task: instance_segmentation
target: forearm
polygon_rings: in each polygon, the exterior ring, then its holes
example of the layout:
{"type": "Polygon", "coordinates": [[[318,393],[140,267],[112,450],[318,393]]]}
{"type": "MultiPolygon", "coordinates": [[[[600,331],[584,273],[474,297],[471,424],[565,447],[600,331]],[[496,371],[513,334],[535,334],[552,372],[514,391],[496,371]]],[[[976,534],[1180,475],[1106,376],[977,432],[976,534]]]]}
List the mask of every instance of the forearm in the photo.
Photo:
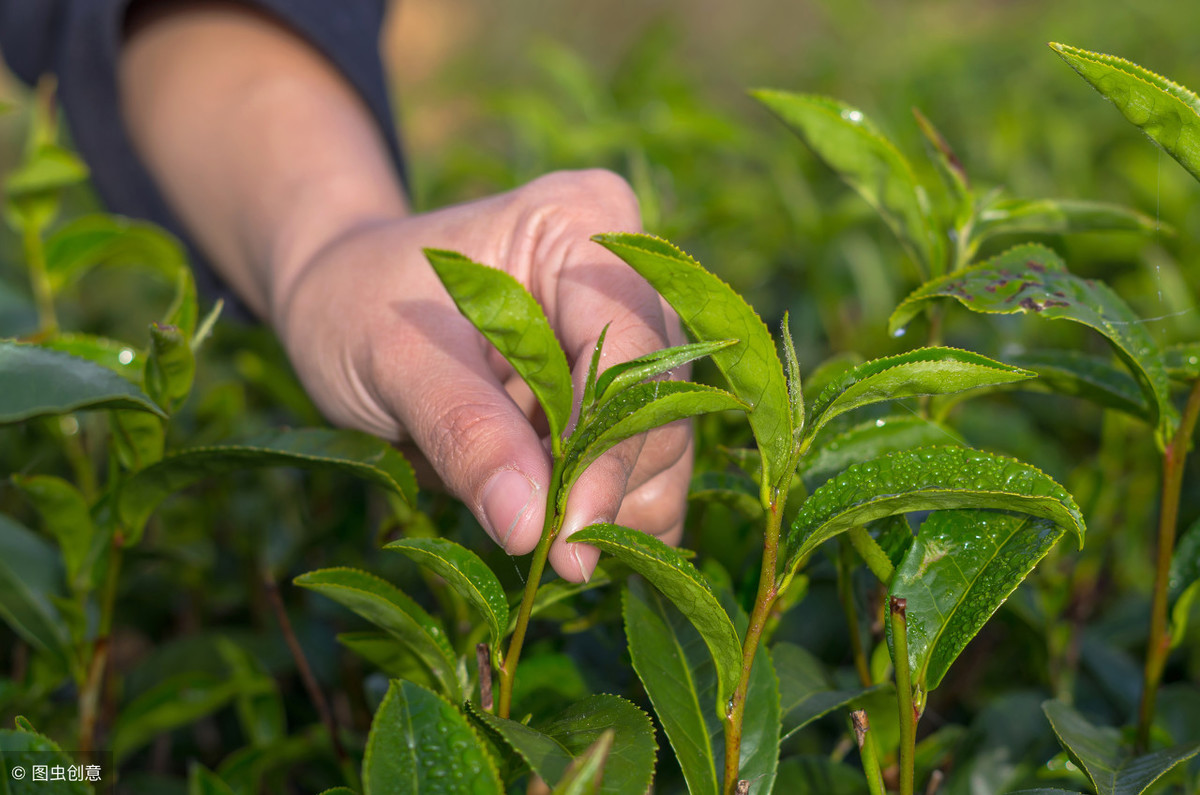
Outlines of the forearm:
{"type": "Polygon", "coordinates": [[[281,24],[237,3],[198,2],[155,3],[132,19],[121,61],[122,112],[136,147],[172,205],[220,274],[260,316],[273,320],[305,263],[317,252],[351,230],[408,213],[381,131],[356,93],[321,55],[281,24]]]}

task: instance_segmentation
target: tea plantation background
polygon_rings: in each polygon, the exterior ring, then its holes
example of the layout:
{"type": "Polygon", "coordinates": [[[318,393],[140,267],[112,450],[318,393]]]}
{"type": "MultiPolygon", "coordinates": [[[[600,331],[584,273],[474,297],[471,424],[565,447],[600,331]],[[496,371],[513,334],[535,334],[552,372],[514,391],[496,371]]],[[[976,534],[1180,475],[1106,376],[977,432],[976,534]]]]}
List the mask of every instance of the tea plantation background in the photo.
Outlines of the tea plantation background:
{"type": "MultiPolygon", "coordinates": [[[[888,334],[887,317],[919,280],[902,247],[863,200],[746,92],[755,87],[827,94],[863,109],[926,176],[933,171],[912,107],[940,128],[977,185],[1002,187],[1011,197],[1089,199],[1128,205],[1154,219],[1160,234],[1112,232],[1038,236],[1080,276],[1106,281],[1135,309],[1160,344],[1200,340],[1200,184],[1128,123],[1045,47],[1052,40],[1123,56],[1192,87],[1200,87],[1200,5],[1180,2],[950,2],[631,0],[604,2],[404,0],[394,5],[383,41],[417,209],[430,209],[508,189],[553,169],[604,166],[625,175],[638,194],[647,231],[669,238],[731,284],[775,331],[787,311],[805,378],[834,356],[876,357],[908,350],[918,342],[888,334]]],[[[351,759],[358,755],[389,676],[336,638],[367,626],[336,604],[291,585],[293,577],[319,567],[358,566],[393,581],[451,627],[467,628],[474,620],[462,605],[448,615],[443,584],[379,544],[399,536],[443,535],[479,552],[512,590],[520,587],[525,563],[509,563],[454,500],[426,489],[416,510],[344,475],[278,469],[205,481],[167,501],[123,563],[107,682],[101,697],[101,750],[121,731],[122,792],[187,793],[189,769],[198,762],[244,791],[313,793],[349,782],[273,607],[280,598],[351,759]]],[[[1159,450],[1138,422],[1080,399],[1005,391],[955,407],[949,423],[970,445],[1033,463],[1070,490],[1090,530],[1082,552],[1064,540],[970,645],[926,708],[918,766],[943,772],[942,793],[988,793],[1039,787],[1085,790],[1090,786],[1063,752],[1039,705],[1063,697],[1099,726],[1132,724],[1141,687],[1160,480],[1159,450]]],[[[267,329],[223,317],[198,357],[196,387],[170,425],[168,446],[211,444],[279,427],[322,425],[267,329]]],[[[627,657],[616,582],[563,600],[534,622],[515,698],[522,714],[545,715],[589,693],[610,692],[647,702],[627,657]]],[[[144,344],[148,324],[162,317],[173,286],[118,263],[90,274],[58,302],[62,327],[144,344]]],[[[0,511],[36,531],[40,517],[9,475],[79,476],[72,455],[104,459],[99,447],[73,452],[73,439],[104,435],[105,418],[98,412],[76,415],[74,428],[42,422],[0,426],[0,511]]],[[[10,729],[19,714],[71,753],[76,729],[76,691],[40,664],[26,641],[0,623],[0,727],[10,729]]],[[[774,636],[808,650],[838,683],[853,679],[853,655],[832,554],[814,561],[802,602],[783,617],[774,636]]],[[[866,793],[844,714],[834,711],[785,740],[779,792],[866,793]]],[[[942,342],[1001,359],[1050,347],[1107,353],[1103,339],[1069,324],[947,311],[942,342]]],[[[707,575],[733,583],[744,608],[754,597],[759,530],[730,506],[696,502],[684,542],[707,575]]],[[[1200,619],[1194,606],[1189,628],[1167,661],[1157,739],[1200,742],[1200,619]]],[[[29,335],[37,324],[17,234],[0,231],[0,338],[29,335]]],[[[721,414],[697,420],[698,473],[727,471],[727,450],[751,443],[744,421],[721,414]]],[[[29,91],[5,77],[0,98],[16,107],[0,119],[0,174],[19,164],[32,108],[29,91]]],[[[1179,532],[1200,520],[1200,468],[1193,459],[1184,474],[1179,532]]],[[[1200,792],[1200,768],[1192,758],[1147,791],[1200,792]]],[[[683,791],[683,780],[660,730],[659,792],[683,791]]],[[[63,220],[99,209],[87,188],[72,188],[64,198],[63,220]]],[[[853,598],[867,614],[880,599],[867,572],[855,573],[853,598]]],[[[1028,238],[990,241],[981,259],[1028,238]]],[[[865,636],[876,649],[883,629],[864,618],[865,636]]],[[[715,369],[701,363],[696,378],[717,384],[715,369]]]]}

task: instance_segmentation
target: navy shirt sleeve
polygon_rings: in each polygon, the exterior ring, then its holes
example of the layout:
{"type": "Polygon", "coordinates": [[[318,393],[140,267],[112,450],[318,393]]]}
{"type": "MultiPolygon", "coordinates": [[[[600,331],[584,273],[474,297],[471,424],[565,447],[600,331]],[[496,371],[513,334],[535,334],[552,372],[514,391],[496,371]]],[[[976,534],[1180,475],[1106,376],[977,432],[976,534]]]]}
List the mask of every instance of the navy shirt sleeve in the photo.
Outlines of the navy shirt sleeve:
{"type": "MultiPolygon", "coordinates": [[[[122,119],[118,95],[117,68],[126,13],[131,0],[0,0],[0,49],[14,74],[31,85],[44,73],[53,72],[58,78],[60,104],[75,146],[90,166],[96,190],[111,211],[153,221],[182,238],[189,247],[200,291],[209,298],[222,297],[237,311],[241,304],[200,257],[135,151],[122,119]]],[[[324,55],[360,94],[383,131],[402,180],[403,167],[378,46],[384,11],[384,0],[242,0],[247,4],[277,16],[324,55]]]]}

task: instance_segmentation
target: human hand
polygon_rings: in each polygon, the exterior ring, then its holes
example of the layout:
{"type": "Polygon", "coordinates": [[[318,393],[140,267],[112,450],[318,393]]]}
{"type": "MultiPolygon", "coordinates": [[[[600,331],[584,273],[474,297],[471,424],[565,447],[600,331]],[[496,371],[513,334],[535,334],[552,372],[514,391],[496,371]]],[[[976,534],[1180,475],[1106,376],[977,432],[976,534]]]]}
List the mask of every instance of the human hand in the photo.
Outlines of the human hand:
{"type": "MultiPolygon", "coordinates": [[[[601,368],[683,341],[676,316],[640,276],[589,238],[593,233],[640,230],[637,201],[624,181],[607,171],[555,172],[505,194],[425,214],[374,221],[347,230],[300,263],[285,263],[281,270],[295,275],[275,293],[268,313],[309,393],[331,422],[368,431],[393,442],[413,441],[446,487],[469,506],[489,534],[511,554],[525,554],[535,547],[542,531],[551,468],[543,421],[532,394],[508,364],[459,312],[422,254],[423,247],[450,248],[517,277],[541,303],[572,364],[578,396],[598,334],[609,323],[601,368]]],[[[679,542],[691,469],[691,433],[687,423],[676,423],[622,443],[594,463],[572,489],[561,533],[550,550],[549,561],[561,577],[578,582],[590,576],[599,554],[594,548],[564,543],[573,532],[596,521],[616,522],[646,531],[671,544],[679,542]]]]}

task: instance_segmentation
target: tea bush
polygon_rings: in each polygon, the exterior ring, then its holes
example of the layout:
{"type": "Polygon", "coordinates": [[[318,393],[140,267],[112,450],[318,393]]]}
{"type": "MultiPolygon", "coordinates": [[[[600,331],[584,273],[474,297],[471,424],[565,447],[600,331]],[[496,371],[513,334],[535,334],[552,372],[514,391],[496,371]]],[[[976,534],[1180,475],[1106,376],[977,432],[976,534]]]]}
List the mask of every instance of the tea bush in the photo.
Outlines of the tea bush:
{"type": "MultiPolygon", "coordinates": [[[[693,342],[603,370],[598,340],[574,425],[568,363],[536,303],[513,280],[450,251],[426,253],[456,304],[528,383],[547,418],[555,470],[542,540],[527,565],[485,545],[467,511],[443,495],[422,492],[401,453],[365,435],[325,428],[266,333],[220,321],[220,305],[202,313],[179,244],[149,225],[69,208],[86,170],[60,142],[45,102],[33,109],[26,157],[5,179],[6,208],[29,292],[8,288],[0,360],[0,453],[10,480],[0,492],[1,754],[8,769],[34,758],[65,767],[92,763],[133,792],[762,792],[1200,792],[1200,648],[1194,615],[1200,586],[1200,478],[1187,462],[1200,409],[1200,339],[1194,317],[1195,259],[1154,271],[1168,323],[1154,326],[1119,261],[1172,235],[1157,217],[1110,202],[1025,196],[983,184],[924,113],[912,122],[931,157],[919,165],[861,110],[831,97],[771,90],[754,94],[807,145],[739,127],[677,89],[669,107],[691,119],[670,137],[620,121],[622,106],[658,89],[629,79],[613,86],[613,116],[588,119],[593,136],[559,134],[530,110],[516,113],[536,168],[620,153],[645,204],[648,227],[699,242],[702,261],[787,262],[777,251],[802,234],[854,261],[852,276],[760,266],[731,287],[662,236],[617,234],[597,237],[675,306],[693,342]],[[597,524],[571,537],[607,553],[589,582],[571,585],[542,576],[573,480],[603,451],[638,432],[695,417],[698,455],[684,552],[627,527],[597,524]],[[735,191],[680,154],[727,141],[802,162],[804,173],[735,174],[735,191]],[[1121,243],[1102,271],[1078,273],[1071,255],[1100,230],[1121,243]],[[138,296],[136,320],[91,314],[110,294],[138,296]],[[736,221],[750,214],[772,218],[763,241],[739,240],[736,221]],[[775,278],[805,297],[743,299],[775,278]],[[696,383],[663,378],[694,361],[696,383]],[[793,337],[788,316],[803,317],[805,332],[793,337]],[[872,251],[879,228],[895,237],[872,251]],[[834,174],[862,198],[830,185],[834,174]]],[[[1192,175],[1200,177],[1200,101],[1188,90],[1123,60],[1057,44],[1054,50],[1192,175]]],[[[92,792],[89,783],[61,781],[51,791],[92,792]]]]}

